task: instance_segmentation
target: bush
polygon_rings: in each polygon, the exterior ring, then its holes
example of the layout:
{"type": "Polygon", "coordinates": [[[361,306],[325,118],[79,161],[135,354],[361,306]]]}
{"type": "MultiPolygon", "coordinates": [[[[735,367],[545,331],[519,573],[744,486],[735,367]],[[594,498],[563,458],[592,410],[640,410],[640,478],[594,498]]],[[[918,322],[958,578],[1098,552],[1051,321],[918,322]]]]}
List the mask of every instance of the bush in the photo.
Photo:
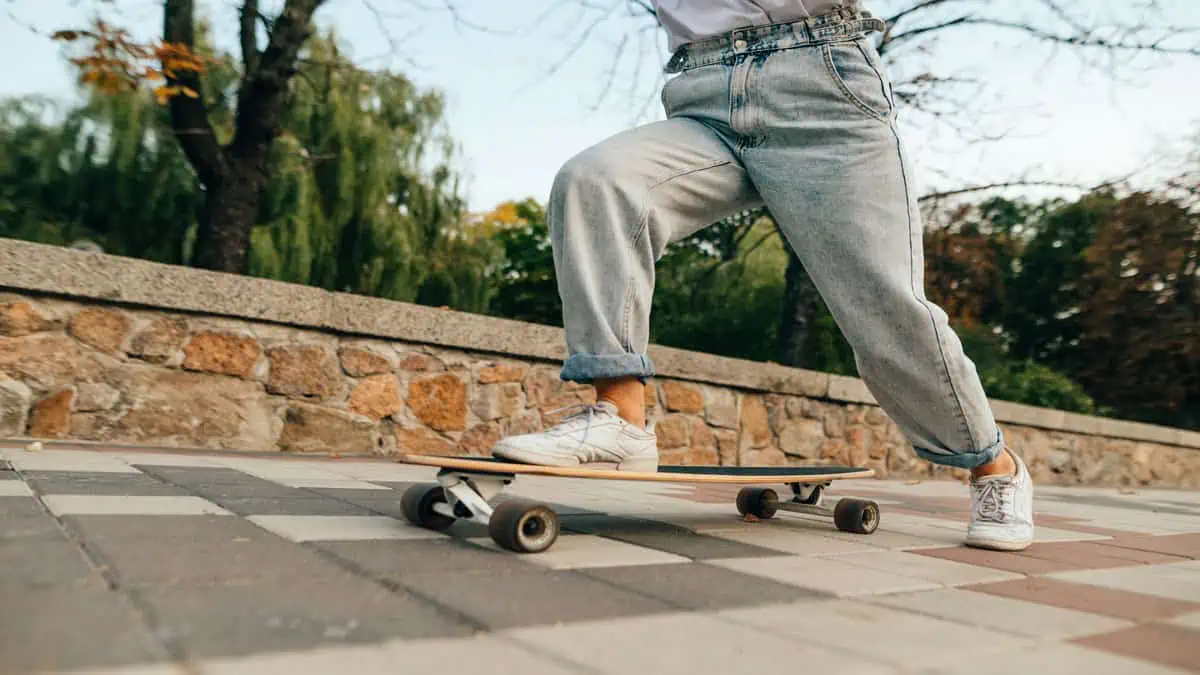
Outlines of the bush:
{"type": "Polygon", "coordinates": [[[980,376],[985,390],[989,397],[1030,405],[1088,414],[1103,414],[1082,387],[1065,376],[1044,366],[1029,361],[1004,363],[980,369],[980,376]]]}

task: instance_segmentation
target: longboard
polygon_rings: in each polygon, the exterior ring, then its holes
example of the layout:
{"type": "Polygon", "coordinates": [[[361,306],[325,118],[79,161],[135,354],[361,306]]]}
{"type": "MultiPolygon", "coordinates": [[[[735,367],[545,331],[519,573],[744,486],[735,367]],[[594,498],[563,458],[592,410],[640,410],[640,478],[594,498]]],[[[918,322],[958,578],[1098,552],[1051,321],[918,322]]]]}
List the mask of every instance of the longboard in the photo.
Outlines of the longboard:
{"type": "Polygon", "coordinates": [[[831,518],[839,530],[862,534],[874,533],[881,517],[876,502],[842,497],[832,509],[821,506],[822,490],[835,480],[872,477],[875,472],[870,468],[839,466],[789,467],[768,466],[750,467],[660,465],[656,472],[621,471],[603,468],[556,467],[517,463],[494,458],[403,454],[397,458],[397,462],[438,468],[437,483],[414,484],[402,496],[402,512],[408,521],[423,528],[445,530],[458,520],[470,520],[486,525],[493,540],[504,549],[521,553],[534,553],[547,550],[557,540],[560,529],[558,515],[546,504],[521,498],[507,498],[494,507],[489,502],[520,475],[606,480],[745,485],[736,496],[737,511],[744,516],[768,520],[781,510],[831,518]],[[785,502],[774,489],[756,486],[764,484],[789,485],[794,496],[785,502]]]}

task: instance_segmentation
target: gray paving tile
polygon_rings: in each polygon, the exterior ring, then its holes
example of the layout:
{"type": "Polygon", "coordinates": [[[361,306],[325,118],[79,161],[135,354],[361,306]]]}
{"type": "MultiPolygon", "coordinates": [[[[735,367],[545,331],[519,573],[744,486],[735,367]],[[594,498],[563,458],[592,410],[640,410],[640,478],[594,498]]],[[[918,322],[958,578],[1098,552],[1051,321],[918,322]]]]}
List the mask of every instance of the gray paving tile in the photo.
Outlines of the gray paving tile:
{"type": "Polygon", "coordinates": [[[128,600],[120,594],[103,588],[62,588],[54,589],[0,593],[0,671],[6,674],[56,672],[74,669],[115,667],[166,661],[168,656],[128,600]]]}
{"type": "Polygon", "coordinates": [[[32,498],[0,498],[0,541],[38,539],[59,539],[64,536],[56,520],[40,505],[32,498]]]}
{"type": "Polygon", "coordinates": [[[159,466],[138,466],[146,474],[209,499],[216,500],[224,498],[292,498],[303,495],[305,491],[253,476],[231,468],[159,466]]]}
{"type": "Polygon", "coordinates": [[[343,571],[336,563],[311,550],[290,542],[237,517],[173,516],[79,516],[71,519],[71,524],[96,558],[108,566],[123,585],[136,586],[143,585],[213,583],[269,578],[284,579],[299,583],[342,575],[343,571]]]}
{"type": "Polygon", "coordinates": [[[304,497],[287,497],[283,498],[273,497],[223,497],[214,499],[215,503],[232,512],[239,515],[317,515],[362,516],[377,515],[368,509],[348,503],[315,495],[304,497]]]}
{"type": "Polygon", "coordinates": [[[714,610],[747,607],[830,597],[829,595],[702,563],[683,564],[645,565],[582,569],[579,573],[601,580],[637,594],[658,599],[680,608],[695,610],[714,610]]]}
{"type": "Polygon", "coordinates": [[[185,495],[190,494],[181,488],[142,474],[72,471],[31,471],[26,473],[27,482],[34,491],[40,495],[121,495],[140,496],[185,495]]]}
{"type": "Polygon", "coordinates": [[[421,596],[460,612],[492,630],[575,621],[644,615],[672,611],[673,607],[666,602],[614,587],[610,584],[573,572],[546,570],[489,570],[416,575],[402,579],[403,585],[421,596]]]}
{"type": "Polygon", "coordinates": [[[541,568],[511,554],[482,548],[456,538],[444,537],[437,539],[361,541],[317,541],[311,545],[328,552],[367,574],[376,578],[399,582],[414,575],[451,572],[517,570],[537,571],[541,568]]]}
{"type": "Polygon", "coordinates": [[[160,633],[177,642],[189,657],[204,658],[235,656],[270,651],[305,649],[322,645],[375,643],[396,637],[413,639],[466,636],[476,632],[470,625],[406,593],[392,591],[366,579],[346,573],[336,578],[234,584],[138,588],[133,591],[140,602],[147,604],[154,616],[160,633]]]}
{"type": "Polygon", "coordinates": [[[561,518],[563,529],[584,534],[592,534],[674,554],[695,560],[774,557],[788,555],[780,551],[699,533],[674,525],[649,520],[603,515],[568,515],[561,518]]]}
{"type": "Polygon", "coordinates": [[[60,538],[0,539],[0,595],[49,588],[81,588],[89,586],[103,587],[104,583],[99,572],[93,568],[80,548],[60,533],[60,538]]]}

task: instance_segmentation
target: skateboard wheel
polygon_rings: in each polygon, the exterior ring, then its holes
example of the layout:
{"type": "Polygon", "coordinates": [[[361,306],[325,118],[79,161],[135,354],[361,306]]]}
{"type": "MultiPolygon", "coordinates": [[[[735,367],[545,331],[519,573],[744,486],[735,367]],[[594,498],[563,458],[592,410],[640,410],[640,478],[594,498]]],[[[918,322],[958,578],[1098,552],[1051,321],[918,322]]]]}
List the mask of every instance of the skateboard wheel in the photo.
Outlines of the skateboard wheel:
{"type": "Polygon", "coordinates": [[[739,513],[743,515],[751,515],[761,519],[768,519],[776,515],[779,498],[774,489],[747,487],[741,489],[737,496],[736,503],[739,513]]]}
{"type": "Polygon", "coordinates": [[[837,529],[841,531],[862,534],[869,534],[875,531],[878,526],[880,519],[879,506],[871,501],[845,498],[840,500],[834,508],[834,521],[837,529]]]}
{"type": "Polygon", "coordinates": [[[401,501],[402,513],[409,522],[417,526],[433,530],[444,530],[454,523],[454,519],[433,510],[434,504],[439,503],[448,503],[443,488],[437,484],[420,484],[412,486],[403,493],[401,501]]]}
{"type": "Polygon", "coordinates": [[[522,499],[510,499],[500,503],[494,510],[488,522],[489,533],[498,546],[511,551],[521,553],[535,553],[545,551],[556,541],[560,530],[558,518],[554,511],[547,505],[522,499]]]}

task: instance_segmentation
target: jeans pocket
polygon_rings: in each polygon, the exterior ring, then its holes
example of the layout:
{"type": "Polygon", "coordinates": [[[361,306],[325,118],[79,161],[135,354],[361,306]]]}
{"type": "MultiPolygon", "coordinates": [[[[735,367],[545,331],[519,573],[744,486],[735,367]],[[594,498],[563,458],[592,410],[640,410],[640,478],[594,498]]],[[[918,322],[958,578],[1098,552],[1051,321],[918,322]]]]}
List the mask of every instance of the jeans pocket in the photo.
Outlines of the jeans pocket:
{"type": "Polygon", "coordinates": [[[895,109],[890,82],[874,49],[863,37],[855,41],[825,43],[822,47],[825,65],[829,75],[846,100],[874,119],[886,121],[895,109]]]}

